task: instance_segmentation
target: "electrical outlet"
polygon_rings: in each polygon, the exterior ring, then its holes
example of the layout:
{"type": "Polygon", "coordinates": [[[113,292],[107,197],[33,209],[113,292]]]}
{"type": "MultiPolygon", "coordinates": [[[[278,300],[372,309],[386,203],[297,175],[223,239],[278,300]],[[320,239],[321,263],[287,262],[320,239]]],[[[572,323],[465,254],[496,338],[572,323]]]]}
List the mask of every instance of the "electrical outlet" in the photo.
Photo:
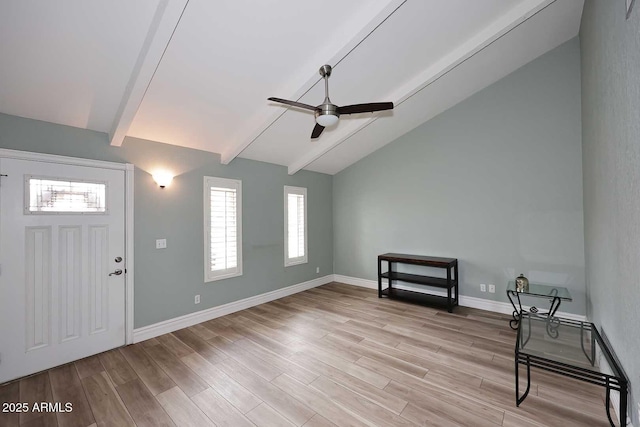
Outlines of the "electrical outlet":
{"type": "Polygon", "coordinates": [[[316,274],[319,274],[320,273],[320,269],[318,266],[316,269],[316,274]]]}
{"type": "Polygon", "coordinates": [[[166,239],[157,239],[156,242],[156,249],[163,249],[167,248],[167,243],[166,239]]]}
{"type": "Polygon", "coordinates": [[[491,293],[495,293],[495,285],[491,284],[489,284],[488,287],[489,292],[491,293]]]}
{"type": "Polygon", "coordinates": [[[486,284],[480,284],[480,288],[481,292],[486,292],[486,284]]]}
{"type": "Polygon", "coordinates": [[[200,295],[196,295],[195,298],[195,304],[199,304],[200,302],[200,295]]]}

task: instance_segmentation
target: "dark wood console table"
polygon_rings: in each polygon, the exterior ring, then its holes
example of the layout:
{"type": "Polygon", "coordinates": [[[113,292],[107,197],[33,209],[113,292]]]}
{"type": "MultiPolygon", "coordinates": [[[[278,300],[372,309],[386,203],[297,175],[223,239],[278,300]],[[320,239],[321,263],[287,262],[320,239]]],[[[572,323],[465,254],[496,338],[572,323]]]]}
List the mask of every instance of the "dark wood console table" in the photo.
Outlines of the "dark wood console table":
{"type": "Polygon", "coordinates": [[[452,312],[454,306],[458,306],[458,260],[454,258],[447,258],[391,253],[387,253],[378,256],[378,295],[380,299],[384,296],[391,298],[401,299],[416,303],[445,306],[448,312],[452,312]],[[406,264],[426,267],[446,269],[446,278],[397,272],[394,268],[395,264],[406,264]],[[446,289],[447,297],[443,296],[394,288],[393,281],[399,281],[446,289]],[[388,279],[388,285],[387,289],[382,289],[382,279],[388,279]],[[386,272],[381,271],[383,260],[387,262],[388,268],[386,272]]]}

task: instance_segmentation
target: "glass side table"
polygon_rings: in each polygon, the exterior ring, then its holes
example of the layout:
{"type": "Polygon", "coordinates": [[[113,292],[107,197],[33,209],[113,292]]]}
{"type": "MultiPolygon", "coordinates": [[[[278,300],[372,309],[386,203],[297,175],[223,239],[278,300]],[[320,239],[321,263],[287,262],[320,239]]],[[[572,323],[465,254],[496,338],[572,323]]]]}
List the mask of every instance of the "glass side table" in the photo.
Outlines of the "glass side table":
{"type": "Polygon", "coordinates": [[[512,329],[516,330],[518,326],[522,314],[528,311],[523,309],[521,304],[520,295],[524,295],[541,298],[547,298],[551,300],[550,309],[546,312],[541,312],[537,307],[533,306],[528,310],[533,313],[545,314],[549,318],[553,318],[560,305],[563,300],[572,302],[572,298],[567,287],[547,285],[530,283],[527,291],[517,291],[515,281],[508,281],[507,295],[514,309],[513,314],[513,319],[509,322],[512,329]]]}
{"type": "Polygon", "coordinates": [[[627,416],[627,402],[628,380],[619,362],[606,339],[599,334],[593,323],[579,321],[522,312],[518,328],[515,355],[515,379],[516,405],[520,406],[529,393],[530,387],[531,366],[547,371],[604,387],[606,391],[605,403],[607,416],[612,426],[615,426],[610,413],[611,392],[616,390],[620,394],[619,411],[620,425],[625,427],[627,416]],[[526,391],[520,397],[519,382],[519,365],[526,365],[527,379],[526,391]],[[554,323],[556,335],[549,338],[549,323],[554,323]],[[603,373],[599,362],[608,364],[610,374],[603,373]]]}

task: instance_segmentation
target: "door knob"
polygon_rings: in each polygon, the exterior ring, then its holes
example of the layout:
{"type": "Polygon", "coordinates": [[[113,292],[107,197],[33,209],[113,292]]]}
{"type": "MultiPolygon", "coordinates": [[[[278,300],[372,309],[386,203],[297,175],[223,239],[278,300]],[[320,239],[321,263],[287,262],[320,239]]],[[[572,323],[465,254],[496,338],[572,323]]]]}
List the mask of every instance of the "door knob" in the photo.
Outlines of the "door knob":
{"type": "Polygon", "coordinates": [[[122,257],[118,256],[115,258],[115,262],[118,263],[122,262],[122,257]]]}
{"type": "Polygon", "coordinates": [[[108,275],[110,276],[114,275],[118,276],[122,274],[124,272],[120,269],[118,269],[108,275]]]}

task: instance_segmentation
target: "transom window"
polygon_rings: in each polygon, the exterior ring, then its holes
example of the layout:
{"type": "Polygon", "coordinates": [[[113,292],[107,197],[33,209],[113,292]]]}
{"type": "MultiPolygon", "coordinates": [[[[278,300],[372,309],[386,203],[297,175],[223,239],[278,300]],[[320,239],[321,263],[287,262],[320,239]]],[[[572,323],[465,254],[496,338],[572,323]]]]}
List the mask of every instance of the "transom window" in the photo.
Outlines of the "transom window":
{"type": "Polygon", "coordinates": [[[26,206],[25,213],[30,214],[81,213],[81,214],[90,213],[96,214],[105,213],[107,209],[106,192],[107,184],[103,182],[97,182],[77,181],[54,178],[26,176],[25,181],[25,192],[26,206]]]}

